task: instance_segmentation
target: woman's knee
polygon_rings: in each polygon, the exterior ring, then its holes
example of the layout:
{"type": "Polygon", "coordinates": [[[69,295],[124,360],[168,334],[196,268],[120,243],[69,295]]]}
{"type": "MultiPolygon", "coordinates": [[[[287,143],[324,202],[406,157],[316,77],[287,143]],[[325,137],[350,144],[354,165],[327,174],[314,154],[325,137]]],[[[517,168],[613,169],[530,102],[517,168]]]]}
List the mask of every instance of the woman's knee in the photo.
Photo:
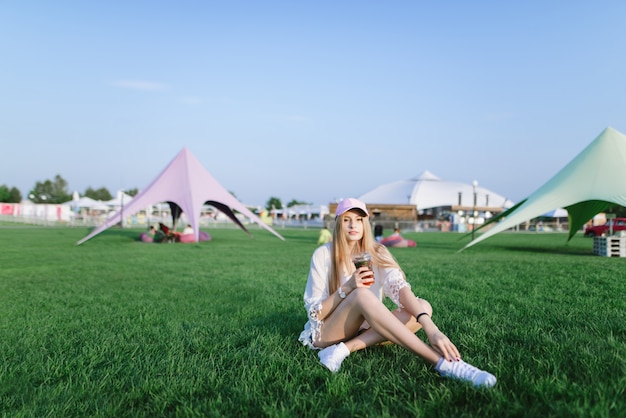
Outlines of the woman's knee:
{"type": "MultiPolygon", "coordinates": [[[[421,324],[416,320],[416,317],[403,310],[401,310],[398,318],[404,323],[406,327],[414,333],[418,331],[422,328],[421,324]]],[[[421,312],[427,312],[428,316],[432,317],[432,308],[431,304],[427,301],[423,299],[419,299],[421,307],[421,312]]]]}
{"type": "Polygon", "coordinates": [[[354,289],[350,294],[351,297],[361,300],[368,300],[374,299],[378,301],[380,301],[376,295],[367,288],[363,287],[359,287],[359,288],[354,289]]]}
{"type": "Polygon", "coordinates": [[[422,311],[427,313],[430,317],[432,317],[433,311],[433,309],[431,305],[427,300],[423,299],[420,298],[419,301],[422,307],[422,311]]]}
{"type": "Polygon", "coordinates": [[[360,287],[355,289],[348,295],[346,300],[349,305],[372,306],[373,304],[378,303],[382,304],[382,301],[372,292],[367,288],[360,287]]]}

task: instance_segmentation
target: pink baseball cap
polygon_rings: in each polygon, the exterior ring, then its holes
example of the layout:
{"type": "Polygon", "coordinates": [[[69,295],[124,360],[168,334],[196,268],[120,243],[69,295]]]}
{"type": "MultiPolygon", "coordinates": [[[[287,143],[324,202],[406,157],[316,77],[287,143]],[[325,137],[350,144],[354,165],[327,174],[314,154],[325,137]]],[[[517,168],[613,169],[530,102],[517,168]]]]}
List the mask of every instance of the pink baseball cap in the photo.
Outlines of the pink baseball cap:
{"type": "Polygon", "coordinates": [[[342,215],[346,212],[352,209],[358,209],[363,212],[365,216],[369,216],[365,203],[357,199],[353,198],[346,198],[339,203],[336,210],[336,214],[335,218],[336,218],[342,215]]]}

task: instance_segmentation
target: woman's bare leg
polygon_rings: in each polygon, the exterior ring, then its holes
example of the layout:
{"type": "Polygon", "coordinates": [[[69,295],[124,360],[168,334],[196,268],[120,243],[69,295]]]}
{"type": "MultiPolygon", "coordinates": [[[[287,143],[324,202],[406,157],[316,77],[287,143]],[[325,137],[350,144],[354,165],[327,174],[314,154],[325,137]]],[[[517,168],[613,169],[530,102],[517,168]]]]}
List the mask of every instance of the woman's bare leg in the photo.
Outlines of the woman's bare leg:
{"type": "MultiPolygon", "coordinates": [[[[357,336],[345,342],[346,346],[350,349],[351,352],[357,351],[365,348],[371,346],[389,341],[374,329],[371,327],[357,336]]],[[[405,310],[398,309],[391,312],[398,320],[404,324],[406,328],[410,330],[414,334],[418,332],[421,328],[421,326],[415,319],[415,317],[410,314],[405,310]]]]}
{"type": "MultiPolygon", "coordinates": [[[[350,337],[357,334],[358,330],[364,319],[368,322],[376,334],[366,335],[365,342],[388,340],[409,350],[433,364],[437,363],[441,356],[428,345],[421,340],[397,317],[367,288],[358,288],[349,294],[345,301],[340,304],[330,317],[325,319],[321,332],[321,340],[317,343],[322,348],[343,341],[355,339],[350,337]]],[[[350,351],[355,351],[358,347],[354,349],[347,344],[346,345],[350,351]]]]}
{"type": "MultiPolygon", "coordinates": [[[[338,371],[344,359],[348,357],[351,352],[373,343],[389,340],[413,352],[432,364],[442,376],[453,378],[472,383],[476,387],[493,387],[497,380],[495,376],[477,368],[457,358],[447,361],[431,347],[418,338],[414,333],[420,326],[410,314],[407,322],[407,315],[401,315],[397,312],[393,313],[372,293],[368,289],[358,288],[349,295],[325,321],[321,331],[321,341],[315,342],[318,347],[327,347],[317,353],[323,365],[333,372],[338,371]],[[357,337],[350,338],[349,335],[356,335],[364,319],[370,324],[371,329],[357,337]]],[[[420,308],[430,314],[431,305],[420,303],[420,308]]],[[[405,297],[405,302],[411,304],[416,302],[405,297]]]]}
{"type": "MultiPolygon", "coordinates": [[[[352,352],[377,344],[387,341],[384,337],[377,333],[371,326],[370,328],[349,341],[345,342],[352,352]]],[[[414,316],[404,309],[399,308],[392,312],[409,330],[415,334],[422,328],[421,324],[417,322],[414,316]]],[[[423,299],[419,299],[411,293],[410,295],[419,305],[419,307],[413,307],[419,311],[425,312],[432,318],[432,307],[429,302],[423,299]]]]}

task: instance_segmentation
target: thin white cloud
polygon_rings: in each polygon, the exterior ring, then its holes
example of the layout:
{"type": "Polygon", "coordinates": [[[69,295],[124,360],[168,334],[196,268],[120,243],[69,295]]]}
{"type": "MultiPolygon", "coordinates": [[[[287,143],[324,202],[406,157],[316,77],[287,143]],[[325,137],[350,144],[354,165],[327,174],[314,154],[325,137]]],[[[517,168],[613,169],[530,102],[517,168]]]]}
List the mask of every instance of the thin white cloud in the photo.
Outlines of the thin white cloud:
{"type": "Polygon", "coordinates": [[[147,81],[139,80],[118,80],[111,82],[111,85],[118,87],[135,90],[148,91],[155,91],[164,90],[168,88],[166,84],[147,81]]]}

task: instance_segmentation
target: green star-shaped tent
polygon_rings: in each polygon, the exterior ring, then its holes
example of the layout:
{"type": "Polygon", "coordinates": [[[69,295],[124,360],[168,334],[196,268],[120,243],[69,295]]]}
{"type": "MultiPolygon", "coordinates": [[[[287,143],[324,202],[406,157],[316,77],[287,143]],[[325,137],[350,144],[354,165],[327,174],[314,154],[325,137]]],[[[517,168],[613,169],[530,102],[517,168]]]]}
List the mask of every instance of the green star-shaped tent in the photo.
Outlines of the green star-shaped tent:
{"type": "Polygon", "coordinates": [[[612,128],[608,127],[578,155],[551,179],[528,197],[487,223],[483,227],[498,222],[491,228],[466,245],[463,249],[470,247],[498,233],[541,215],[556,208],[564,208],[568,210],[569,226],[568,242],[584,224],[595,215],[616,204],[626,206],[626,136],[612,128]]]}

